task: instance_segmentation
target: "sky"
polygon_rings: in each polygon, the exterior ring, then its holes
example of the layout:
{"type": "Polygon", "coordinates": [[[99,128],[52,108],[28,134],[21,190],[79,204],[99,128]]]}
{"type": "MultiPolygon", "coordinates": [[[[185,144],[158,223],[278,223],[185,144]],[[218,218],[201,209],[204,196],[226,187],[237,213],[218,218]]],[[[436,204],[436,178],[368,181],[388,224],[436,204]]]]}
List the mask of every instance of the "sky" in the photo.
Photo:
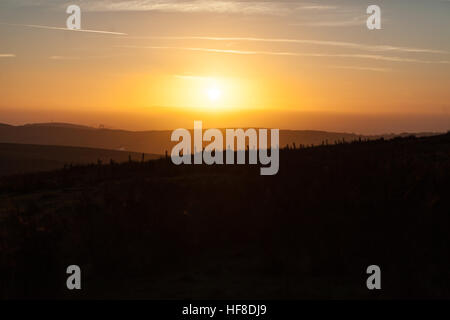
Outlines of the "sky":
{"type": "Polygon", "coordinates": [[[205,127],[265,127],[285,129],[306,129],[368,133],[383,133],[413,131],[446,131],[450,128],[450,1],[446,0],[328,0],[324,1],[150,0],[89,0],[77,1],[43,0],[0,0],[0,123],[21,124],[33,122],[64,122],[133,130],[191,128],[194,120],[202,120],[205,127]],[[67,8],[71,3],[81,7],[81,31],[66,30],[67,8]],[[381,30],[369,30],[366,25],[368,6],[374,4],[381,7],[381,30]]]}

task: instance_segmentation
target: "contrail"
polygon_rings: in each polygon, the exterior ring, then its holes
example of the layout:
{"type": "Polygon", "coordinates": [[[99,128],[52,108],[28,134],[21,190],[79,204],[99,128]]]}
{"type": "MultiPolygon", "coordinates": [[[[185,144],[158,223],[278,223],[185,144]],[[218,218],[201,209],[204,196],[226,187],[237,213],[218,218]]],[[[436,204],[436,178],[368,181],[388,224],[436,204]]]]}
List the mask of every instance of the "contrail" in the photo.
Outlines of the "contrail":
{"type": "Polygon", "coordinates": [[[34,28],[45,29],[52,30],[73,31],[78,32],[95,33],[99,34],[120,35],[126,35],[128,34],[124,33],[108,31],[95,30],[83,29],[77,30],[79,29],[72,29],[59,27],[47,26],[40,25],[22,24],[18,24],[0,23],[4,25],[15,26],[25,27],[34,28]]]}
{"type": "Polygon", "coordinates": [[[446,60],[433,61],[429,60],[424,60],[391,56],[360,54],[335,54],[313,53],[290,52],[272,51],[254,51],[232,50],[220,49],[206,48],[184,47],[156,46],[115,46],[120,48],[143,49],[163,49],[193,51],[215,53],[246,55],[262,55],[285,56],[310,57],[326,57],[345,58],[368,59],[374,60],[396,62],[431,64],[450,64],[450,61],[446,60]]]}
{"type": "Polygon", "coordinates": [[[439,50],[422,48],[415,48],[385,45],[368,45],[351,42],[317,40],[297,39],[273,38],[240,37],[215,37],[193,36],[187,36],[183,37],[130,37],[136,39],[144,39],[177,40],[198,40],[221,41],[236,41],[259,42],[282,43],[308,44],[313,45],[330,46],[350,48],[377,52],[388,51],[392,51],[412,53],[421,53],[444,54],[448,54],[448,51],[439,50]]]}
{"type": "Polygon", "coordinates": [[[16,56],[15,54],[0,54],[0,58],[17,57],[16,56]]]}

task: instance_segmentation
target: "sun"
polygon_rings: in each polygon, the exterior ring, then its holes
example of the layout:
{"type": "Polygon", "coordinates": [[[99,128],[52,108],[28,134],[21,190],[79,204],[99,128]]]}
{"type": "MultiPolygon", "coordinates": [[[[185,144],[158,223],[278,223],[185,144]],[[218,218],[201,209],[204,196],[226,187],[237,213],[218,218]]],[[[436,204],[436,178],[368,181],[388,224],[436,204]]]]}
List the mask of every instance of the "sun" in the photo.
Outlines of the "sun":
{"type": "Polygon", "coordinates": [[[212,102],[216,102],[222,99],[222,90],[219,88],[215,86],[212,87],[209,87],[206,91],[208,99],[212,102]]]}
{"type": "Polygon", "coordinates": [[[241,92],[243,87],[236,79],[232,78],[204,75],[175,75],[173,84],[166,86],[174,88],[171,90],[167,90],[168,98],[174,101],[170,105],[184,105],[184,108],[188,108],[192,110],[210,112],[220,112],[229,111],[236,108],[236,105],[240,102],[241,92]],[[177,91],[177,94],[173,94],[173,91],[177,91]]]}

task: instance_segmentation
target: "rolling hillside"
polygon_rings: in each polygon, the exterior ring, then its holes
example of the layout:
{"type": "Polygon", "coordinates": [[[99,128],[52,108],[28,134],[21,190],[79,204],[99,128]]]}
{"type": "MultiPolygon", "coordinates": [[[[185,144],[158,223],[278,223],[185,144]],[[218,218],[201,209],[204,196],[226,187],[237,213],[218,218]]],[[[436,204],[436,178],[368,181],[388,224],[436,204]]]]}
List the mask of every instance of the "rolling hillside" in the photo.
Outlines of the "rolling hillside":
{"type": "MultiPolygon", "coordinates": [[[[153,154],[165,154],[166,150],[170,151],[175,144],[170,141],[171,131],[143,131],[137,132],[121,130],[101,129],[69,124],[53,123],[45,123],[43,124],[35,124],[20,126],[0,126],[0,143],[12,143],[46,145],[74,146],[115,150],[142,152],[153,154]]],[[[305,130],[280,130],[280,146],[291,145],[294,143],[298,146],[303,145],[318,145],[327,140],[331,145],[336,141],[349,141],[356,140],[360,138],[376,139],[382,136],[365,136],[349,133],[341,133],[305,130]]],[[[406,136],[411,134],[401,134],[399,135],[383,135],[384,138],[391,138],[397,136],[406,136]]],[[[416,136],[422,136],[433,135],[433,133],[417,133],[416,136]]]]}
{"type": "Polygon", "coordinates": [[[174,166],[169,159],[130,163],[78,166],[57,171],[0,178],[0,293],[5,298],[53,298],[241,299],[331,299],[450,298],[450,234],[448,230],[450,223],[450,134],[435,137],[366,141],[280,151],[280,170],[277,176],[259,176],[259,166],[244,165],[218,166],[174,166]],[[66,266],[78,264],[83,270],[83,291],[72,292],[65,289],[66,266]],[[373,292],[366,289],[366,268],[374,263],[382,269],[382,291],[373,292]]]}
{"type": "MultiPolygon", "coordinates": [[[[0,143],[0,175],[9,175],[14,174],[61,169],[65,166],[96,163],[100,160],[104,163],[108,163],[111,159],[116,162],[122,162],[129,161],[130,156],[133,161],[141,161],[142,157],[141,153],[128,152],[111,150],[74,147],[54,146],[32,145],[20,144],[0,143]]],[[[158,155],[145,154],[146,160],[158,158],[158,155]]]]}

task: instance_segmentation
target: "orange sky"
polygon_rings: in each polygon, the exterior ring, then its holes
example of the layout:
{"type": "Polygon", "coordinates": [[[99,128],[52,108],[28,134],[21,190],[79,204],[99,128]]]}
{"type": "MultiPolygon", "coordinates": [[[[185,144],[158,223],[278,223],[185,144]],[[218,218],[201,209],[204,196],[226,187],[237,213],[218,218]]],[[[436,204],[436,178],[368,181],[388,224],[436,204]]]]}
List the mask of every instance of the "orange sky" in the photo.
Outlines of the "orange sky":
{"type": "Polygon", "coordinates": [[[18,123],[60,121],[138,130],[147,129],[166,129],[192,126],[193,120],[203,120],[206,127],[249,126],[370,132],[412,130],[442,131],[450,128],[450,66],[449,21],[440,19],[444,5],[449,10],[449,3],[430,1],[426,12],[420,3],[399,1],[394,4],[381,0],[385,21],[382,30],[370,31],[365,27],[365,7],[355,1],[278,2],[200,1],[162,1],[165,5],[154,6],[152,1],[144,1],[145,6],[128,8],[119,1],[102,2],[93,0],[83,1],[83,29],[120,32],[125,35],[98,34],[48,29],[41,27],[64,27],[67,16],[63,1],[43,1],[38,7],[30,2],[6,0],[1,6],[0,87],[0,122],[18,123]],[[414,35],[409,31],[412,17],[416,23],[414,35]],[[408,4],[409,14],[404,10],[408,4]],[[41,28],[24,25],[37,25],[41,28]]]}

